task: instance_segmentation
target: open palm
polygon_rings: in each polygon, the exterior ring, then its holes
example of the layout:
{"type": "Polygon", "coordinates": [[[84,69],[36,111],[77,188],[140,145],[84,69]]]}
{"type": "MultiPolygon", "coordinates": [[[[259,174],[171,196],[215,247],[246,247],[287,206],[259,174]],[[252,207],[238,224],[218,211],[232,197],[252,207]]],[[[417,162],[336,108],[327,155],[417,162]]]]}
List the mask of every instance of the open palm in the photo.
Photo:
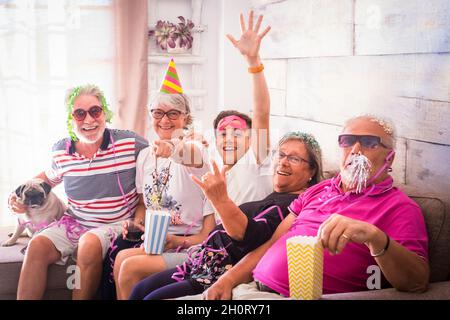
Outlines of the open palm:
{"type": "Polygon", "coordinates": [[[242,32],[241,37],[238,41],[232,35],[227,35],[227,37],[231,42],[241,53],[248,58],[258,57],[260,46],[262,38],[269,32],[270,26],[266,27],[262,33],[258,34],[263,18],[262,14],[259,16],[255,26],[253,24],[253,11],[251,11],[249,15],[248,23],[248,27],[246,27],[244,18],[242,13],[240,16],[241,30],[242,32]]]}

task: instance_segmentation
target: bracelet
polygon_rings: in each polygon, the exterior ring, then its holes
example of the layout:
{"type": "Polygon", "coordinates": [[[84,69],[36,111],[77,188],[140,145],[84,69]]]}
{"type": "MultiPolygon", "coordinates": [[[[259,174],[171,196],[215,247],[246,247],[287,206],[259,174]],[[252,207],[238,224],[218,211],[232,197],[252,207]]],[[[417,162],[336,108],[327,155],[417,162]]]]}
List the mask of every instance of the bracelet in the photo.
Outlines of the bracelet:
{"type": "Polygon", "coordinates": [[[371,256],[374,257],[379,257],[385,254],[388,249],[390,242],[390,237],[386,234],[388,233],[384,232],[387,238],[387,242],[385,246],[380,252],[373,254],[371,252],[371,256]]]}
{"type": "Polygon", "coordinates": [[[264,65],[261,63],[259,66],[255,67],[249,67],[248,70],[249,73],[258,73],[264,70],[264,65]]]}

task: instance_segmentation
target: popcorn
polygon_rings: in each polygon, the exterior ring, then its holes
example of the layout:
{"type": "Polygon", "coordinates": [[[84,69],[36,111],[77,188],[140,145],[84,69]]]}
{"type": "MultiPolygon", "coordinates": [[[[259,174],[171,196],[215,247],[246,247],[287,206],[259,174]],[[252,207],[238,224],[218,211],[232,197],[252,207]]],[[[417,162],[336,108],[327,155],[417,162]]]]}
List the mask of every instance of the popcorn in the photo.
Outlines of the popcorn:
{"type": "Polygon", "coordinates": [[[170,212],[163,210],[155,210],[147,209],[145,219],[145,228],[144,249],[147,254],[162,254],[164,250],[167,234],[171,218],[170,212]]]}
{"type": "Polygon", "coordinates": [[[289,281],[290,295],[292,299],[309,300],[319,299],[322,295],[323,275],[323,248],[321,242],[317,237],[307,236],[295,236],[286,240],[287,250],[289,281]]]}

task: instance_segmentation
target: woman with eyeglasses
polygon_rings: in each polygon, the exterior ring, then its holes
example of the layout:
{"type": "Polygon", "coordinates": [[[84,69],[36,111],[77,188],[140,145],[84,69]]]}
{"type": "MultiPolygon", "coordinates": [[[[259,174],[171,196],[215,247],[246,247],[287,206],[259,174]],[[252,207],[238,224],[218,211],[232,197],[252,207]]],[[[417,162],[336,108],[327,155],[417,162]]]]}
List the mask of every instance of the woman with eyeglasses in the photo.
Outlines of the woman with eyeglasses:
{"type": "Polygon", "coordinates": [[[199,294],[209,287],[229,269],[248,253],[270,239],[274,231],[280,223],[289,213],[288,206],[293,201],[310,186],[314,185],[322,179],[322,164],[320,147],[312,135],[299,132],[289,132],[279,142],[277,150],[273,154],[272,182],[273,192],[263,199],[258,201],[247,202],[238,206],[230,199],[225,174],[225,169],[220,170],[214,161],[212,165],[213,171],[206,174],[201,179],[193,178],[197,185],[201,188],[218,212],[222,219],[222,223],[216,227],[202,244],[189,249],[189,258],[183,263],[176,267],[148,277],[137,284],[134,288],[130,298],[140,300],[168,299],[182,296],[199,294]]]}
{"type": "MultiPolygon", "coordinates": [[[[171,215],[171,219],[165,245],[164,252],[160,255],[147,255],[141,245],[140,236],[135,243],[128,241],[128,224],[124,223],[123,237],[118,238],[112,246],[104,263],[102,290],[102,299],[109,299],[127,299],[134,284],[149,275],[171,268],[184,261],[187,257],[186,249],[203,241],[215,225],[214,210],[200,189],[196,187],[191,179],[191,175],[200,177],[209,170],[207,155],[204,149],[206,147],[200,136],[191,134],[189,128],[192,123],[192,118],[188,97],[183,93],[165,93],[162,88],[154,100],[149,110],[152,128],[157,137],[150,146],[142,151],[137,161],[136,185],[140,198],[140,202],[137,211],[140,217],[144,217],[146,208],[151,208],[151,191],[154,175],[164,175],[166,179],[162,197],[167,200],[168,209],[171,215]]],[[[136,224],[143,234],[143,219],[136,224]]]]}

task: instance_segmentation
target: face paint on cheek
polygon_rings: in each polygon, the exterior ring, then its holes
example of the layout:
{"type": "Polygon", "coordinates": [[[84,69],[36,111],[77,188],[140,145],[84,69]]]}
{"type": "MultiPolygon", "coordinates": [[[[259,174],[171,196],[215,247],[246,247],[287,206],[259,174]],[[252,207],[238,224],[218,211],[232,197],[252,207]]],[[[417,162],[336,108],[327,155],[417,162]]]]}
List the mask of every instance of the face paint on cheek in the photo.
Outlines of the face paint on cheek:
{"type": "Polygon", "coordinates": [[[345,167],[341,174],[342,179],[349,189],[355,189],[355,193],[361,193],[366,187],[368,178],[369,178],[372,165],[368,158],[361,154],[358,154],[351,156],[349,165],[345,167]]]}

